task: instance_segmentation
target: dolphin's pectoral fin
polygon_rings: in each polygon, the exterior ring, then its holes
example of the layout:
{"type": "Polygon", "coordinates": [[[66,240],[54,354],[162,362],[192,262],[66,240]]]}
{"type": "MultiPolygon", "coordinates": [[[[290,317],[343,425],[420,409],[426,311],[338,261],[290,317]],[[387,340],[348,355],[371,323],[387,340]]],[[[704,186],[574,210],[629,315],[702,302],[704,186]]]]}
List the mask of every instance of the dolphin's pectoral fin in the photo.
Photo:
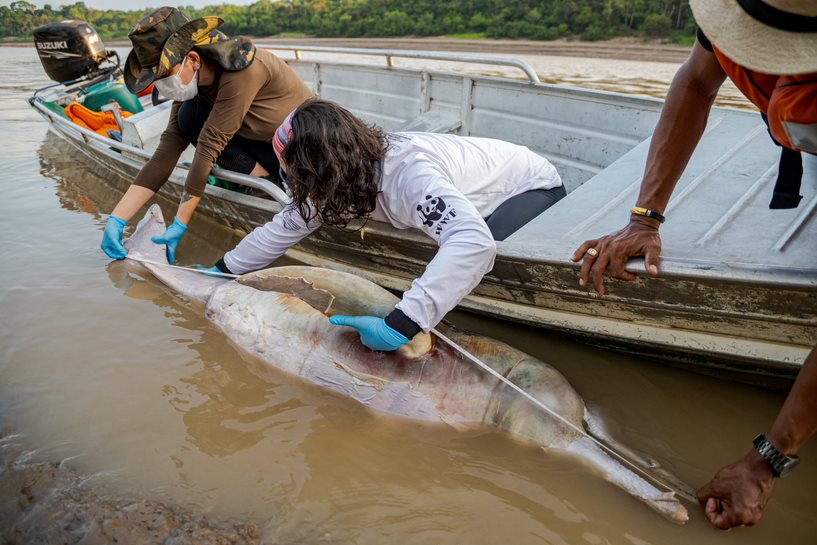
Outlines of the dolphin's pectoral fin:
{"type": "Polygon", "coordinates": [[[149,208],[144,217],[138,222],[132,235],[123,241],[123,245],[128,251],[130,259],[139,258],[145,258],[162,263],[166,263],[166,254],[164,245],[160,245],[152,242],[151,237],[164,234],[166,227],[160,206],[154,203],[149,208]]]}
{"type": "Polygon", "coordinates": [[[240,276],[237,281],[242,284],[263,291],[270,291],[288,294],[298,298],[305,302],[315,309],[324,314],[328,314],[335,298],[333,294],[326,290],[315,288],[312,283],[302,278],[270,275],[270,276],[251,275],[240,276]]]}

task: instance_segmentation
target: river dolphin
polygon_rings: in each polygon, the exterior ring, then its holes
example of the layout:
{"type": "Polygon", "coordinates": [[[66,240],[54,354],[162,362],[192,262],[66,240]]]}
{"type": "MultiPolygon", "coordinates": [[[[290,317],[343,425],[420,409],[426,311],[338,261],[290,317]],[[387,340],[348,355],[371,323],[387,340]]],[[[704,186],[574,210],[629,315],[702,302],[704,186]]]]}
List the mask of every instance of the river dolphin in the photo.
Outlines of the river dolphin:
{"type": "Polygon", "coordinates": [[[393,294],[371,282],[351,274],[321,268],[292,266],[271,268],[227,280],[147,262],[167,264],[165,248],[150,241],[152,236],[164,234],[165,224],[158,205],[153,204],[125,244],[131,260],[137,260],[173,292],[204,305],[206,317],[218,325],[236,346],[274,367],[340,393],[376,411],[421,421],[441,422],[456,426],[492,425],[546,449],[561,449],[585,461],[599,474],[671,520],[680,523],[688,521],[688,512],[672,492],[663,492],[607,454],[582,430],[586,425],[587,412],[583,400],[560,373],[547,364],[501,342],[445,327],[444,334],[576,427],[567,426],[467,360],[458,351],[435,336],[423,332],[394,353],[375,352],[363,347],[355,330],[331,325],[327,317],[336,314],[385,316],[398,300],[393,294]]]}

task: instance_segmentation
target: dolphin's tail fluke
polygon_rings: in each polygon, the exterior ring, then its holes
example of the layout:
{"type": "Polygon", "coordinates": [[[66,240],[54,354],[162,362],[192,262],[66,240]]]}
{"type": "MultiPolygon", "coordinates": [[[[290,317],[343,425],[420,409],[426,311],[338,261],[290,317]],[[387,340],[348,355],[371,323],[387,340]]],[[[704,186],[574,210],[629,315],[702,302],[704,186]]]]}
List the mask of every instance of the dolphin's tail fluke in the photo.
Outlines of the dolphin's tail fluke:
{"type": "Polygon", "coordinates": [[[677,523],[685,523],[689,518],[687,510],[675,496],[673,492],[660,490],[650,483],[608,455],[589,438],[583,437],[571,443],[566,450],[589,463],[592,467],[601,472],[604,478],[639,499],[670,520],[677,523]]]}

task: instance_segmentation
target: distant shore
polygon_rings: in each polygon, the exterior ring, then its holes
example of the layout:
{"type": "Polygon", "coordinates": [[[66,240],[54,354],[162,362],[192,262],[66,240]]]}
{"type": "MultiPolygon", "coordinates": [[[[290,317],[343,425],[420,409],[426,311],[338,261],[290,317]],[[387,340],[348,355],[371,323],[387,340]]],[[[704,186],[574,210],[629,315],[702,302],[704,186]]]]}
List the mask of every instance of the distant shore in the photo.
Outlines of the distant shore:
{"type": "MultiPolygon", "coordinates": [[[[634,38],[617,38],[603,41],[591,42],[568,40],[541,41],[525,40],[461,39],[444,37],[422,38],[286,38],[273,36],[269,37],[252,37],[258,43],[289,45],[315,45],[331,47],[350,47],[384,49],[449,51],[475,53],[562,56],[624,60],[680,63],[684,61],[689,53],[690,47],[663,43],[657,40],[650,41],[634,38]]],[[[105,40],[106,47],[130,47],[130,40],[105,40]]],[[[1,41],[0,46],[34,46],[32,41],[1,41]]]]}

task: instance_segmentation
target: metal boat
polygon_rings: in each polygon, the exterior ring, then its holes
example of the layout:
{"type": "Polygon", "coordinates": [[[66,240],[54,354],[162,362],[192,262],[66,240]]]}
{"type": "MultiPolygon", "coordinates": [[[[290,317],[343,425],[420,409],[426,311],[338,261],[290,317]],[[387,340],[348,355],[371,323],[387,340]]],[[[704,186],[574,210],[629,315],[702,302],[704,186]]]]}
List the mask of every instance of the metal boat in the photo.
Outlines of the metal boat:
{"type": "MultiPolygon", "coordinates": [[[[587,341],[719,375],[772,387],[789,385],[817,338],[817,157],[805,157],[801,206],[791,210],[769,210],[768,205],[776,177],[778,154],[758,113],[714,107],[703,137],[684,174],[665,213],[668,219],[662,230],[663,250],[660,276],[646,277],[642,260],[633,260],[627,268],[640,276],[633,283],[608,280],[607,295],[600,297],[578,283],[578,266],[569,259],[579,243],[625,226],[638,193],[652,133],[663,105],[658,99],[542,83],[529,65],[516,59],[452,53],[256,44],[295,57],[288,62],[317,95],[340,103],[361,117],[390,131],[428,131],[497,138],[525,145],[551,160],[561,173],[569,195],[499,245],[495,267],[460,306],[471,311],[554,330],[587,341]],[[397,57],[519,68],[521,78],[393,66],[397,57]],[[333,54],[334,60],[319,59],[320,54],[333,54]],[[350,60],[380,58],[379,63],[350,60]]],[[[287,254],[304,263],[352,272],[394,290],[405,290],[437,250],[434,242],[420,233],[370,221],[355,232],[323,227],[287,254]]],[[[77,84],[56,86],[35,92],[29,103],[97,170],[115,178],[124,190],[148,158],[168,120],[170,103],[147,106],[144,111],[122,121],[121,143],[80,127],[60,115],[53,106],[77,99],[77,84]]],[[[271,219],[288,196],[269,181],[215,168],[214,176],[268,193],[265,199],[210,185],[199,209],[231,228],[246,232],[271,219]]],[[[190,163],[183,157],[161,193],[177,202],[190,163]]]]}

